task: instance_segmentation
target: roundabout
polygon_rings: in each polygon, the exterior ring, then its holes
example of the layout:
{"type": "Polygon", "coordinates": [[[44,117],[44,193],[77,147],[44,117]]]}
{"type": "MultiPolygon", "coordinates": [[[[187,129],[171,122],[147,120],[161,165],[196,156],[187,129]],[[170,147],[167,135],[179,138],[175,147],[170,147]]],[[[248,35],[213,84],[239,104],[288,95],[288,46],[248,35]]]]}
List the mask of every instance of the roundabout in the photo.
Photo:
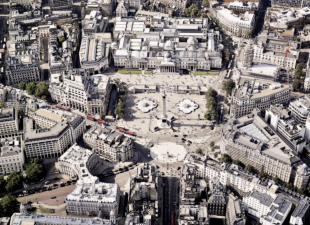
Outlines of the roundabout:
{"type": "Polygon", "coordinates": [[[173,163],[183,161],[187,152],[184,146],[171,142],[164,142],[154,145],[150,150],[150,156],[157,161],[159,161],[165,163],[173,163]]]}

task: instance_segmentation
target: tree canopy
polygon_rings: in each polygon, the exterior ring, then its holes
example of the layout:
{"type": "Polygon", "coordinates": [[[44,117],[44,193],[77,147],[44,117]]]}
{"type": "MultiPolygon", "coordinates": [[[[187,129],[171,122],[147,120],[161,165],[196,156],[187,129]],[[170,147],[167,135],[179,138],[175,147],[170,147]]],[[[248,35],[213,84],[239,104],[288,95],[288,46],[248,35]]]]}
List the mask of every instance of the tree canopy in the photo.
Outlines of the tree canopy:
{"type": "Polygon", "coordinates": [[[4,215],[9,217],[12,216],[12,215],[15,211],[16,205],[17,207],[18,202],[15,196],[11,195],[7,195],[3,197],[0,202],[1,206],[2,206],[4,215]]]}
{"type": "Polygon", "coordinates": [[[222,86],[223,90],[227,91],[226,92],[226,96],[231,95],[233,88],[235,88],[236,84],[235,83],[232,79],[230,79],[226,80],[223,84],[223,88],[222,86]]]}
{"type": "Polygon", "coordinates": [[[195,152],[198,154],[203,155],[203,150],[201,148],[197,148],[195,152]]]}
{"type": "Polygon", "coordinates": [[[26,90],[26,85],[28,85],[24,82],[22,82],[18,84],[18,88],[22,90],[26,90]]]}
{"type": "Polygon", "coordinates": [[[26,85],[26,92],[30,95],[34,95],[36,91],[36,84],[33,82],[29,83],[26,85]]]}
{"type": "Polygon", "coordinates": [[[210,120],[215,120],[217,116],[217,100],[216,102],[217,93],[214,89],[210,88],[209,88],[205,95],[206,97],[206,102],[207,100],[206,106],[207,110],[205,114],[205,119],[210,120]]]}
{"type": "Polygon", "coordinates": [[[221,160],[220,158],[221,162],[230,163],[232,162],[232,160],[230,156],[226,154],[222,154],[221,156],[221,160]]]}
{"type": "Polygon", "coordinates": [[[49,88],[48,84],[44,81],[41,82],[36,85],[35,96],[39,98],[43,98],[46,99],[48,97],[49,93],[48,88],[49,88]]]}
{"type": "Polygon", "coordinates": [[[7,186],[7,181],[5,180],[3,175],[0,175],[0,190],[5,190],[6,184],[7,186]]]}
{"type": "Polygon", "coordinates": [[[254,168],[250,165],[246,165],[245,170],[249,172],[253,172],[254,168]]]}
{"type": "Polygon", "coordinates": [[[203,6],[205,7],[209,7],[209,1],[207,0],[203,0],[202,3],[203,6]]]}
{"type": "Polygon", "coordinates": [[[36,182],[40,180],[45,177],[46,171],[45,167],[40,163],[38,159],[34,158],[31,159],[30,158],[26,164],[25,163],[26,172],[26,176],[27,182],[36,182]]]}
{"type": "Polygon", "coordinates": [[[14,171],[8,176],[7,181],[6,190],[10,192],[14,191],[18,189],[23,188],[23,176],[20,172],[14,171]]]}

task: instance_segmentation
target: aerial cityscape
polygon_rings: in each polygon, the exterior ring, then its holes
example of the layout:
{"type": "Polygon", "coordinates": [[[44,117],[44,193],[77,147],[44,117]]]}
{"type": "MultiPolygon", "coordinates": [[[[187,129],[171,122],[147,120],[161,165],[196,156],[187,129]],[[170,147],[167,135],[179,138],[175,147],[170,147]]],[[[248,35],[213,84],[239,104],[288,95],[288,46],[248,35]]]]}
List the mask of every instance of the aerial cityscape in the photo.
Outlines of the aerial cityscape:
{"type": "Polygon", "coordinates": [[[310,0],[80,0],[0,0],[0,225],[253,225],[310,225],[310,0]]]}

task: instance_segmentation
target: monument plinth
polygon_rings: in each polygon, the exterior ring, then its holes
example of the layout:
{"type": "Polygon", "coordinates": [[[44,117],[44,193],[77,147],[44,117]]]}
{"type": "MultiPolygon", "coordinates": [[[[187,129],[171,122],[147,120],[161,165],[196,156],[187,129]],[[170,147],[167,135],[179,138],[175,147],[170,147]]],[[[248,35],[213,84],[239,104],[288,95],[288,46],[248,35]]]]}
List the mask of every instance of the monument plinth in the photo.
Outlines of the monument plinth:
{"type": "Polygon", "coordinates": [[[164,91],[162,98],[163,102],[163,110],[161,118],[158,121],[158,127],[162,129],[171,128],[171,121],[167,120],[166,109],[166,95],[164,91]]]}

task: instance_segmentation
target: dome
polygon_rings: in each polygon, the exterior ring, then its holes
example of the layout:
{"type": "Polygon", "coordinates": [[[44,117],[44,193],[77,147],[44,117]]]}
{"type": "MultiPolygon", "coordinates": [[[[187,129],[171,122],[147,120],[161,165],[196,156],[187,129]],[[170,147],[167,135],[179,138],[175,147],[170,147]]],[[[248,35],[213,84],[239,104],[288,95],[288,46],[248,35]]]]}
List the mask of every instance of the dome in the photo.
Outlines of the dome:
{"type": "Polygon", "coordinates": [[[170,52],[165,52],[164,54],[164,58],[170,58],[171,56],[170,52]]]}
{"type": "Polygon", "coordinates": [[[196,45],[198,43],[197,39],[193,37],[189,37],[187,41],[187,44],[190,45],[196,45]]]}
{"type": "Polygon", "coordinates": [[[294,12],[290,11],[287,12],[287,17],[295,17],[294,12]]]}

